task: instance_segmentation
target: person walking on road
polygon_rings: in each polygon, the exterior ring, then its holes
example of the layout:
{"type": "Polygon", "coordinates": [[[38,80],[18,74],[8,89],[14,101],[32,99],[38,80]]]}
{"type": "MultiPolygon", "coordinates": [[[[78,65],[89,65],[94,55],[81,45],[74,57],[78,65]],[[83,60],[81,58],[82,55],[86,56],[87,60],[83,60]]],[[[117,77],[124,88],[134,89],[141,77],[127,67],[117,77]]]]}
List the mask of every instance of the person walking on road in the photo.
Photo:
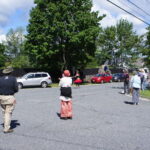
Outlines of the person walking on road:
{"type": "Polygon", "coordinates": [[[144,69],[139,69],[139,75],[141,79],[141,90],[145,90],[146,88],[147,74],[146,74],[144,69]]]}
{"type": "Polygon", "coordinates": [[[132,94],[132,98],[133,104],[134,104],[138,105],[139,101],[140,92],[141,84],[141,79],[139,75],[138,75],[136,71],[135,72],[134,70],[133,75],[130,82],[131,82],[132,94]]]}
{"type": "Polygon", "coordinates": [[[129,74],[127,69],[125,69],[123,70],[124,74],[124,94],[129,94],[129,74]]]}
{"type": "Polygon", "coordinates": [[[60,88],[60,93],[61,91],[60,96],[61,104],[60,117],[60,118],[65,120],[68,119],[72,119],[72,91],[71,87],[72,83],[72,77],[71,79],[69,70],[65,70],[63,74],[63,76],[60,80],[59,84],[60,88]]]}
{"type": "Polygon", "coordinates": [[[11,76],[11,71],[12,73],[13,69],[14,68],[8,67],[7,68],[3,70],[3,72],[4,76],[0,77],[0,103],[2,110],[4,121],[4,127],[3,131],[4,133],[8,133],[13,132],[13,128],[12,130],[10,125],[11,123],[11,119],[12,113],[14,109],[16,101],[15,97],[14,96],[15,93],[18,92],[18,85],[15,77],[11,76]]]}

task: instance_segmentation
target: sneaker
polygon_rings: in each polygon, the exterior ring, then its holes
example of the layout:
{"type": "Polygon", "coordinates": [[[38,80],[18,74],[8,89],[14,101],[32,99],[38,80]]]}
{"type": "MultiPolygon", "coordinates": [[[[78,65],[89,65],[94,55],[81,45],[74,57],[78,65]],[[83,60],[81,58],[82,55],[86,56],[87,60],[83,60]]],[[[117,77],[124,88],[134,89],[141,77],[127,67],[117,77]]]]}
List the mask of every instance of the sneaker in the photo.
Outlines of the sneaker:
{"type": "Polygon", "coordinates": [[[2,131],[5,133],[9,133],[13,132],[13,129],[10,129],[6,131],[2,131]]]}

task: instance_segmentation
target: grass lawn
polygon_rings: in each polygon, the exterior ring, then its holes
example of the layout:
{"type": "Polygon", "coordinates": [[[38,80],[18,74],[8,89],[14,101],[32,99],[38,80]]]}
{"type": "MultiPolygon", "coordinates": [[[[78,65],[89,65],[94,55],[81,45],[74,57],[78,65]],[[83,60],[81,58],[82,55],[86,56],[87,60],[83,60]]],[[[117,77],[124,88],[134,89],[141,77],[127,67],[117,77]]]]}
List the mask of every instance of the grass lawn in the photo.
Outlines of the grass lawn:
{"type": "Polygon", "coordinates": [[[58,87],[58,83],[53,83],[49,86],[52,87],[58,87]]]}
{"type": "Polygon", "coordinates": [[[141,97],[150,99],[150,90],[145,90],[143,91],[140,92],[141,97]]]}
{"type": "MultiPolygon", "coordinates": [[[[58,87],[58,83],[53,83],[49,86],[52,87],[58,87]]],[[[91,85],[91,83],[83,83],[80,85],[91,85]]],[[[72,87],[73,85],[73,87],[77,85],[73,84],[72,87]]]]}

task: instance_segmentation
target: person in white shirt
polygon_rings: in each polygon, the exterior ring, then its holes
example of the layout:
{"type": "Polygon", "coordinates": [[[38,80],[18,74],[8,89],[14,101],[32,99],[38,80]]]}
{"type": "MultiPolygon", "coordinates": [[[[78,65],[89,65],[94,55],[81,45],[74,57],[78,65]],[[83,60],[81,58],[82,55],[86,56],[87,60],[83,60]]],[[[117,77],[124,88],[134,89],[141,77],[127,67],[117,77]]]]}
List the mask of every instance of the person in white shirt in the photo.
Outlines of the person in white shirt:
{"type": "Polygon", "coordinates": [[[60,114],[60,118],[65,120],[68,119],[72,119],[72,91],[71,87],[72,83],[72,77],[71,79],[69,70],[65,70],[63,74],[63,76],[60,80],[59,84],[60,88],[60,98],[59,98],[61,101],[61,107],[60,114]]]}
{"type": "Polygon", "coordinates": [[[139,69],[139,74],[141,78],[141,90],[145,90],[146,89],[147,75],[144,69],[139,69]]]}
{"type": "Polygon", "coordinates": [[[138,105],[139,101],[140,92],[141,84],[141,79],[139,75],[138,75],[136,71],[135,72],[134,70],[133,75],[130,82],[131,83],[132,93],[132,98],[133,104],[134,104],[138,105]]]}

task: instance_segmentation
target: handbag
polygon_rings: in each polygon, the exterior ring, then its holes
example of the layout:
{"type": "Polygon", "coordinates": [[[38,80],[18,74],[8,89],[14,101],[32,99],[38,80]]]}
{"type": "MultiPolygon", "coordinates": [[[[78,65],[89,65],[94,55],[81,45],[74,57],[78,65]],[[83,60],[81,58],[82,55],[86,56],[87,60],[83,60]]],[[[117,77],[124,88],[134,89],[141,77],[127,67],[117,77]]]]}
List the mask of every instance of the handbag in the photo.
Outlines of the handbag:
{"type": "Polygon", "coordinates": [[[69,97],[72,98],[72,91],[71,87],[62,87],[60,88],[61,96],[69,97]]]}

